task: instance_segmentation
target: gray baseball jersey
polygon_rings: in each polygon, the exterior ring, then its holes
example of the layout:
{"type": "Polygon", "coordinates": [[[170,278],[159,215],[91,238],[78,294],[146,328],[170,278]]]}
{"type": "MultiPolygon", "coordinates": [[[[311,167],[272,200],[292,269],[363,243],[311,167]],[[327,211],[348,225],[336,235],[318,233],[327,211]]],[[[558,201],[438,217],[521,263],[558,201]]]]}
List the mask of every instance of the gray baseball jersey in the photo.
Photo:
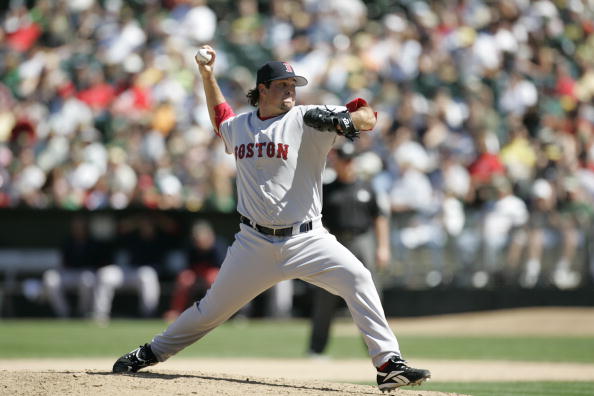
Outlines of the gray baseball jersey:
{"type": "Polygon", "coordinates": [[[219,128],[227,153],[235,155],[237,165],[238,212],[250,220],[252,225],[241,224],[214,283],[202,300],[191,306],[161,334],[152,339],[151,348],[159,361],[163,361],[199,339],[226,320],[257,295],[284,279],[300,279],[321,287],[343,298],[364,338],[374,365],[379,366],[392,356],[400,354],[398,343],[385,318],[379,297],[369,272],[357,258],[321,226],[322,192],[322,177],[327,155],[336,137],[335,133],[321,132],[304,125],[303,116],[306,111],[316,106],[296,106],[283,115],[263,120],[259,118],[256,111],[245,113],[226,119],[219,128]],[[265,234],[254,228],[255,224],[271,228],[293,227],[293,234],[289,236],[274,236],[265,234]],[[311,225],[304,230],[299,226],[311,221],[311,225]]]}
{"type": "Polygon", "coordinates": [[[256,111],[242,114],[223,123],[219,129],[227,152],[235,155],[237,167],[238,212],[261,225],[280,227],[320,218],[322,206],[322,173],[324,169],[327,155],[337,135],[333,133],[323,133],[304,125],[303,120],[304,113],[314,106],[296,106],[284,115],[263,120],[259,118],[256,111]]]}

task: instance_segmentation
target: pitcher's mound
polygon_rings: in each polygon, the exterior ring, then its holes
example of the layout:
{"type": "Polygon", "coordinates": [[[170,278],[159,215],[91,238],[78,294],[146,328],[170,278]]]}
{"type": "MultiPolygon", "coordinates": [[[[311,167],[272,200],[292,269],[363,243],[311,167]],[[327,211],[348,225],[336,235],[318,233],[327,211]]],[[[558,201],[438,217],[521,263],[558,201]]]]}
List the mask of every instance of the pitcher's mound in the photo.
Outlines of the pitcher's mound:
{"type": "MultiPolygon", "coordinates": [[[[245,376],[196,372],[188,372],[157,370],[151,370],[134,374],[114,374],[110,372],[94,370],[76,371],[17,371],[1,370],[2,383],[0,389],[0,394],[19,396],[41,395],[82,396],[100,395],[105,396],[118,396],[130,394],[135,396],[182,395],[304,395],[330,395],[335,396],[358,395],[381,395],[382,393],[374,386],[326,382],[294,380],[275,378],[249,378],[245,376]]],[[[459,394],[423,391],[421,387],[408,387],[390,393],[399,396],[438,396],[459,394]]]]}

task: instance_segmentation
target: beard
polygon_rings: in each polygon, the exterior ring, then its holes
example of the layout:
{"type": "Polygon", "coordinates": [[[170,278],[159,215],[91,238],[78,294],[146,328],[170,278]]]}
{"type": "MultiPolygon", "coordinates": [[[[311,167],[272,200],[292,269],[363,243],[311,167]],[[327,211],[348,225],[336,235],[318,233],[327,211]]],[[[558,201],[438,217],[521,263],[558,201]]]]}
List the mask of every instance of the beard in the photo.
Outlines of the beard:
{"type": "Polygon", "coordinates": [[[282,101],[280,105],[280,109],[284,111],[288,111],[292,109],[294,106],[295,102],[293,101],[282,101]]]}

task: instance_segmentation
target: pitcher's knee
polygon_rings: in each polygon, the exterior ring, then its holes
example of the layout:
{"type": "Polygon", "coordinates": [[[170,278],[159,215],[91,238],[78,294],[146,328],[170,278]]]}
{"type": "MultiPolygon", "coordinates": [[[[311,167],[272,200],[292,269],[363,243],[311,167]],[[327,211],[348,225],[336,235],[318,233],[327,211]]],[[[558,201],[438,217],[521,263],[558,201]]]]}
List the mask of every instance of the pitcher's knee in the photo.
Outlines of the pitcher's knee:
{"type": "Polygon", "coordinates": [[[370,272],[366,267],[360,266],[361,267],[351,270],[346,270],[342,276],[343,282],[348,285],[350,289],[357,289],[361,287],[366,287],[369,285],[373,285],[372,277],[370,272]]]}

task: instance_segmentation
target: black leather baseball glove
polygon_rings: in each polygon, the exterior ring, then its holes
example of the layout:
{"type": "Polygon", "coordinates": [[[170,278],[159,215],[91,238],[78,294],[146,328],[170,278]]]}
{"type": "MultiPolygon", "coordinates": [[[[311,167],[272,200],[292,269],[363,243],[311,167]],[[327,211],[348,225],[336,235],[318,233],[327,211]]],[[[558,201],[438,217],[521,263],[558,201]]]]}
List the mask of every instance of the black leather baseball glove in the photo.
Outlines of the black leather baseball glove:
{"type": "Polygon", "coordinates": [[[309,126],[317,130],[335,132],[340,135],[344,136],[351,141],[359,137],[359,132],[356,128],[348,111],[334,112],[327,107],[325,108],[316,108],[308,110],[304,115],[304,123],[309,126]]]}

